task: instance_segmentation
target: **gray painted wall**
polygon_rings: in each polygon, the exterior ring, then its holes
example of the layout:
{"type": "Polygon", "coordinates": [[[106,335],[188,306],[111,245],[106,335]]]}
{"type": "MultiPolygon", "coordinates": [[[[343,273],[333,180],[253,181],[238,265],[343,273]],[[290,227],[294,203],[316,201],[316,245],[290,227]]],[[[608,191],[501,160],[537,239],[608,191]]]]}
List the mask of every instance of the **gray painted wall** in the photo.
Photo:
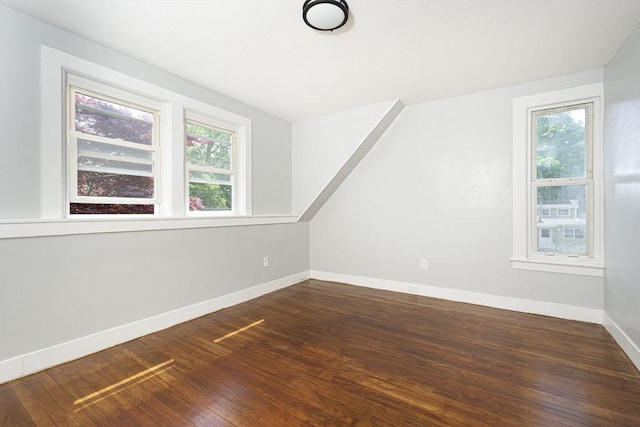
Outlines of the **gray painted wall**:
{"type": "Polygon", "coordinates": [[[511,268],[512,242],[512,99],[517,97],[602,81],[602,69],[407,107],[311,222],[311,270],[392,280],[599,309],[603,309],[603,278],[515,270],[511,268]],[[420,270],[421,258],[429,259],[429,270],[420,270]]]}
{"type": "MultiPolygon", "coordinates": [[[[309,269],[307,224],[273,225],[49,237],[0,240],[0,360],[23,354],[277,279],[309,269]],[[270,256],[270,268],[262,268],[262,256],[270,256]]],[[[291,210],[291,125],[287,122],[178,78],[165,72],[7,8],[0,5],[0,218],[39,218],[40,74],[40,45],[45,44],[54,48],[253,119],[253,214],[289,214],[291,210]]]]}
{"type": "Polygon", "coordinates": [[[605,260],[606,264],[604,297],[605,309],[610,318],[620,327],[636,346],[640,347],[640,25],[635,30],[614,58],[605,68],[605,128],[605,260]]]}
{"type": "Polygon", "coordinates": [[[0,240],[0,361],[9,358],[184,307],[287,276],[308,270],[308,223],[214,228],[49,237],[0,240]],[[265,254],[271,259],[269,268],[262,268],[262,258],[265,254]]]}
{"type": "Polygon", "coordinates": [[[40,159],[39,149],[40,139],[40,48],[43,44],[143,80],[252,119],[253,151],[252,185],[253,189],[253,214],[291,214],[291,124],[285,121],[179,78],[171,74],[8,8],[0,5],[0,219],[39,218],[39,194],[40,180],[38,166],[40,159]]]}

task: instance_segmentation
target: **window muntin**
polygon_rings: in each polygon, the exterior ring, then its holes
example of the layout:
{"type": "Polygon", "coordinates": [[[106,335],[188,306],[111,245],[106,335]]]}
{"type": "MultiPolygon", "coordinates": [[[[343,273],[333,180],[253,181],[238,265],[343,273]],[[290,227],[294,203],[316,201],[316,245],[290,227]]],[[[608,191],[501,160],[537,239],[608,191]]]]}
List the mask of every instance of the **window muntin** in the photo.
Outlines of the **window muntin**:
{"type": "Polygon", "coordinates": [[[531,189],[532,205],[538,212],[544,209],[550,209],[550,217],[540,215],[531,226],[537,228],[536,232],[530,232],[531,240],[531,253],[537,253],[593,257],[590,228],[592,223],[593,199],[592,157],[592,103],[583,103],[553,108],[531,109],[531,134],[532,148],[531,189]],[[544,228],[563,229],[562,233],[554,234],[552,244],[548,239],[542,240],[539,230],[544,228]],[[581,238],[575,237],[572,226],[577,225],[585,230],[581,238]]]}
{"type": "Polygon", "coordinates": [[[69,125],[67,130],[69,214],[151,214],[155,212],[154,205],[159,202],[158,192],[159,136],[158,130],[159,112],[152,108],[69,84],[67,88],[69,103],[69,125]]]}
{"type": "Polygon", "coordinates": [[[236,202],[237,186],[237,174],[235,166],[237,162],[237,132],[233,129],[206,122],[204,120],[196,121],[188,113],[185,125],[185,144],[186,176],[188,204],[188,211],[192,213],[199,212],[228,212],[237,210],[236,202]]]}

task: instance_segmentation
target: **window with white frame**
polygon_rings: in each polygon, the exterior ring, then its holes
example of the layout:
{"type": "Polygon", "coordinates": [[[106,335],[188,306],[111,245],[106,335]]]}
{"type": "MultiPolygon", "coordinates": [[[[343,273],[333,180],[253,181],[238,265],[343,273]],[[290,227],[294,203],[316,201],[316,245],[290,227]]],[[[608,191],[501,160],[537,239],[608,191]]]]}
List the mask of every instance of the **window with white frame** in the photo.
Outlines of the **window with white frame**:
{"type": "Polygon", "coordinates": [[[236,168],[237,154],[237,132],[230,126],[215,122],[215,120],[187,111],[185,127],[186,192],[188,197],[188,208],[190,212],[218,212],[233,211],[236,204],[235,190],[238,188],[236,168]]]}
{"type": "Polygon", "coordinates": [[[68,110],[67,115],[67,163],[68,213],[72,215],[83,214],[155,214],[155,205],[159,203],[159,176],[158,169],[160,153],[159,146],[159,107],[153,102],[95,82],[68,74],[67,85],[68,110]]]}
{"type": "Polygon", "coordinates": [[[515,268],[602,276],[602,183],[601,108],[602,84],[596,84],[522,98],[514,99],[514,253],[512,264],[515,268]],[[547,235],[541,230],[559,230],[547,235]]]}
{"type": "MultiPolygon", "coordinates": [[[[213,218],[206,224],[213,225],[244,222],[242,218],[217,221],[214,216],[251,216],[251,119],[62,52],[42,46],[42,111],[41,216],[43,220],[89,217],[94,221],[101,219],[110,220],[100,224],[100,230],[130,230],[201,226],[202,219],[177,222],[143,220],[182,218],[188,215],[213,218]],[[210,157],[197,159],[194,153],[185,149],[186,133],[192,145],[200,145],[202,156],[208,152],[210,157]],[[135,221],[126,222],[127,216],[135,215],[135,221]],[[196,204],[196,209],[191,208],[190,201],[196,204]]],[[[78,232],[87,232],[88,228],[78,225],[78,232]]],[[[59,229],[70,230],[75,226],[69,225],[59,229]]]]}

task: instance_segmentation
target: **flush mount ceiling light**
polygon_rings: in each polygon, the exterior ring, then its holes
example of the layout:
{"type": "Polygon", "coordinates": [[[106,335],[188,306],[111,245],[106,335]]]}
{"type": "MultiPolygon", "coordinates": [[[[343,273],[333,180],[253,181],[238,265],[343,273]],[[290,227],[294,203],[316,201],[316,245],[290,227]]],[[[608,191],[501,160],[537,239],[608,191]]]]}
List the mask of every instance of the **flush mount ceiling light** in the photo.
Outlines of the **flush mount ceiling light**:
{"type": "Polygon", "coordinates": [[[332,31],[341,27],[348,21],[348,6],[345,0],[306,0],[303,5],[303,20],[311,28],[322,31],[332,31]]]}

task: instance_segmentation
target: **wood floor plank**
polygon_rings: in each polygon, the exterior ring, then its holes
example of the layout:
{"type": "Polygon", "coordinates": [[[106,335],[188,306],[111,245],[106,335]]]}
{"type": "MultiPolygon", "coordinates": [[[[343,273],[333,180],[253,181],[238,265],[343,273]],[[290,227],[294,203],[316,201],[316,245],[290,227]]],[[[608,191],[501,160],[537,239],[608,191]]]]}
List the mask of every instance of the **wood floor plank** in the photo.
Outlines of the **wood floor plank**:
{"type": "Polygon", "coordinates": [[[16,389],[20,386],[13,384],[0,387],[0,420],[3,426],[34,426],[36,425],[27,411],[23,406],[16,394],[16,389]]]}
{"type": "Polygon", "coordinates": [[[640,374],[602,326],[372,289],[310,280],[302,283],[7,384],[0,385],[0,425],[139,426],[351,426],[621,426],[640,427],[640,374]]]}

